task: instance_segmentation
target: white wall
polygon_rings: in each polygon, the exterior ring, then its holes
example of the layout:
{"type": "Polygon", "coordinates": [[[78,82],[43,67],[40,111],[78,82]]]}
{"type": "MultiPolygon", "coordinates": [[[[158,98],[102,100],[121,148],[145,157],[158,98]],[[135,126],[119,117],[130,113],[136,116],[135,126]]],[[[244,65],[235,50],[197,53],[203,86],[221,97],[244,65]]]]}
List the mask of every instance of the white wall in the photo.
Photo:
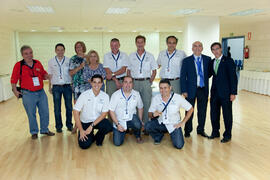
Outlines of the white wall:
{"type": "Polygon", "coordinates": [[[13,30],[4,27],[0,27],[0,75],[6,74],[10,74],[12,71],[12,69],[16,61],[15,52],[15,45],[14,34],[13,30]]]}
{"type": "Polygon", "coordinates": [[[219,41],[220,31],[219,17],[206,17],[192,16],[185,19],[184,38],[184,48],[188,55],[192,54],[192,46],[193,42],[198,41],[202,42],[204,48],[203,53],[209,56],[213,56],[211,52],[210,47],[213,42],[219,41]]]}

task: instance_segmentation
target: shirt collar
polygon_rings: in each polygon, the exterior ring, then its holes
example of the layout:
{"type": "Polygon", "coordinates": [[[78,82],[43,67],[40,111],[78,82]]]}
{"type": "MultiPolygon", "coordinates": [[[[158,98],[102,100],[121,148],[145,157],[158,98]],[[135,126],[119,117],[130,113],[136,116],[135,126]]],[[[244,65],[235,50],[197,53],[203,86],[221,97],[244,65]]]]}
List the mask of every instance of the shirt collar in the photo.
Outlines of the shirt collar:
{"type": "Polygon", "coordinates": [[[198,57],[201,59],[202,59],[202,55],[198,56],[197,57],[194,53],[193,55],[196,61],[198,57]]]}
{"type": "Polygon", "coordinates": [[[217,59],[220,60],[222,59],[223,55],[222,53],[221,56],[219,58],[215,58],[216,61],[217,59]]]}

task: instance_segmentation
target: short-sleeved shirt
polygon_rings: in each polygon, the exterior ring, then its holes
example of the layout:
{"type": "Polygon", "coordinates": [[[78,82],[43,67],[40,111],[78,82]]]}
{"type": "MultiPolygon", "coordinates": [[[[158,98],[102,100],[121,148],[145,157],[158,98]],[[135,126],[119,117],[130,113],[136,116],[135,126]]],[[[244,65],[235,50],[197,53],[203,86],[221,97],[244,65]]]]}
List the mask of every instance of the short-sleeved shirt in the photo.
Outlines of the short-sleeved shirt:
{"type": "MultiPolygon", "coordinates": [[[[75,73],[72,77],[73,91],[76,93],[80,93],[84,92],[84,80],[82,74],[83,76],[83,69],[79,70],[76,74],[75,73]]],[[[75,56],[71,57],[70,61],[69,70],[72,70],[80,66],[80,64],[86,61],[85,58],[79,57],[81,56],[73,55],[75,56]]]]}
{"type": "Polygon", "coordinates": [[[181,50],[176,50],[171,54],[169,54],[167,50],[164,50],[160,52],[160,53],[157,60],[158,65],[161,65],[160,76],[162,78],[167,78],[171,79],[175,78],[179,78],[181,73],[182,62],[183,60],[186,56],[185,52],[181,50]]]}
{"type": "MultiPolygon", "coordinates": [[[[104,80],[106,76],[106,73],[105,69],[104,69],[102,64],[99,64],[97,69],[92,69],[87,65],[86,64],[84,68],[83,69],[83,76],[82,74],[84,82],[84,88],[82,89],[87,90],[92,88],[90,83],[89,82],[90,78],[96,74],[98,74],[102,76],[104,80]]],[[[105,87],[104,83],[103,81],[103,85],[101,89],[102,90],[104,91],[105,87]]]]}
{"type": "Polygon", "coordinates": [[[71,77],[69,74],[69,72],[70,58],[69,58],[65,56],[64,57],[60,62],[56,56],[49,60],[48,65],[48,72],[51,76],[52,74],[51,84],[56,85],[71,84],[71,77]]]}
{"type": "MultiPolygon", "coordinates": [[[[173,126],[181,121],[180,112],[180,108],[184,108],[187,111],[191,109],[192,107],[192,105],[184,98],[180,95],[176,93],[174,93],[174,95],[167,107],[166,109],[158,119],[159,123],[161,124],[161,123],[165,124],[167,129],[169,132],[170,133],[174,130],[173,126]]],[[[149,110],[149,112],[153,112],[157,111],[162,112],[166,104],[162,99],[162,97],[160,93],[153,97],[149,110]]]]}
{"type": "Polygon", "coordinates": [[[129,55],[129,64],[128,69],[130,70],[132,78],[150,78],[151,76],[152,71],[157,69],[158,67],[154,57],[151,53],[145,51],[140,58],[137,52],[135,52],[129,55]]]}
{"type": "Polygon", "coordinates": [[[121,121],[128,121],[132,120],[133,114],[136,114],[136,108],[140,109],[143,108],[143,103],[140,95],[138,91],[134,90],[132,90],[129,96],[130,97],[126,97],[122,89],[120,89],[118,90],[112,94],[110,102],[110,110],[115,112],[117,120],[120,122],[121,121]]]}
{"type": "Polygon", "coordinates": [[[21,68],[21,61],[17,62],[14,67],[13,70],[10,82],[13,84],[17,84],[18,81],[21,77],[21,88],[31,91],[37,91],[43,89],[43,80],[45,80],[45,75],[49,74],[44,70],[44,69],[41,63],[37,60],[33,60],[33,66],[31,67],[26,64],[24,60],[22,60],[22,68],[21,68]],[[20,69],[23,69],[22,70],[20,76],[20,69]]]}
{"type": "Polygon", "coordinates": [[[80,112],[80,118],[81,122],[86,123],[94,122],[103,112],[108,112],[109,110],[109,97],[105,92],[101,91],[99,93],[96,97],[91,88],[81,94],[77,100],[75,105],[73,109],[80,112]]]}
{"type": "MultiPolygon", "coordinates": [[[[106,53],[104,56],[104,60],[103,67],[105,68],[109,68],[113,73],[119,70],[123,67],[127,67],[128,65],[128,58],[127,54],[121,51],[120,53],[120,51],[115,55],[111,52],[106,53]]],[[[115,77],[118,78],[126,76],[126,72],[122,73],[124,74],[118,75],[115,77]]]]}

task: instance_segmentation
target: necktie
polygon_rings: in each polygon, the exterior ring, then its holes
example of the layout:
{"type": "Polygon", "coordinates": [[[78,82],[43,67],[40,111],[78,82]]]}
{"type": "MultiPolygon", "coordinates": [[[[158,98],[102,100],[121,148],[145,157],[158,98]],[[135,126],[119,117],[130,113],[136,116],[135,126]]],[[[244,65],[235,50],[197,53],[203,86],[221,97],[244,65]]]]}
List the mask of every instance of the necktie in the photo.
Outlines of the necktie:
{"type": "Polygon", "coordinates": [[[198,74],[200,77],[199,85],[200,87],[204,87],[204,75],[203,74],[201,65],[202,61],[200,61],[200,56],[199,58],[198,56],[196,61],[198,74]]]}
{"type": "Polygon", "coordinates": [[[214,71],[217,76],[217,74],[218,68],[220,63],[220,59],[216,59],[216,63],[214,71]]]}

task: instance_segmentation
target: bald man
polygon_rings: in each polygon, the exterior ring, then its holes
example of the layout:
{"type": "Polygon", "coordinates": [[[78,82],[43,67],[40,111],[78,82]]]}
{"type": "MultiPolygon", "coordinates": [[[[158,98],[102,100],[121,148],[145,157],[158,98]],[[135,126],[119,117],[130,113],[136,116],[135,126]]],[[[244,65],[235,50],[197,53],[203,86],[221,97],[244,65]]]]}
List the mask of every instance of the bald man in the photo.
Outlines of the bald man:
{"type": "MultiPolygon", "coordinates": [[[[204,130],[206,115],[209,90],[208,84],[209,80],[209,72],[208,74],[209,63],[211,60],[211,58],[202,54],[203,48],[203,43],[197,41],[192,44],[192,48],[193,54],[190,56],[185,58],[182,65],[181,72],[180,80],[181,86],[181,92],[188,102],[194,107],[195,103],[195,100],[197,100],[197,116],[198,120],[197,133],[198,134],[204,137],[208,137],[204,130]]],[[[193,113],[192,115],[185,125],[185,137],[190,137],[190,133],[191,133],[193,128],[192,123],[193,113]]]]}

